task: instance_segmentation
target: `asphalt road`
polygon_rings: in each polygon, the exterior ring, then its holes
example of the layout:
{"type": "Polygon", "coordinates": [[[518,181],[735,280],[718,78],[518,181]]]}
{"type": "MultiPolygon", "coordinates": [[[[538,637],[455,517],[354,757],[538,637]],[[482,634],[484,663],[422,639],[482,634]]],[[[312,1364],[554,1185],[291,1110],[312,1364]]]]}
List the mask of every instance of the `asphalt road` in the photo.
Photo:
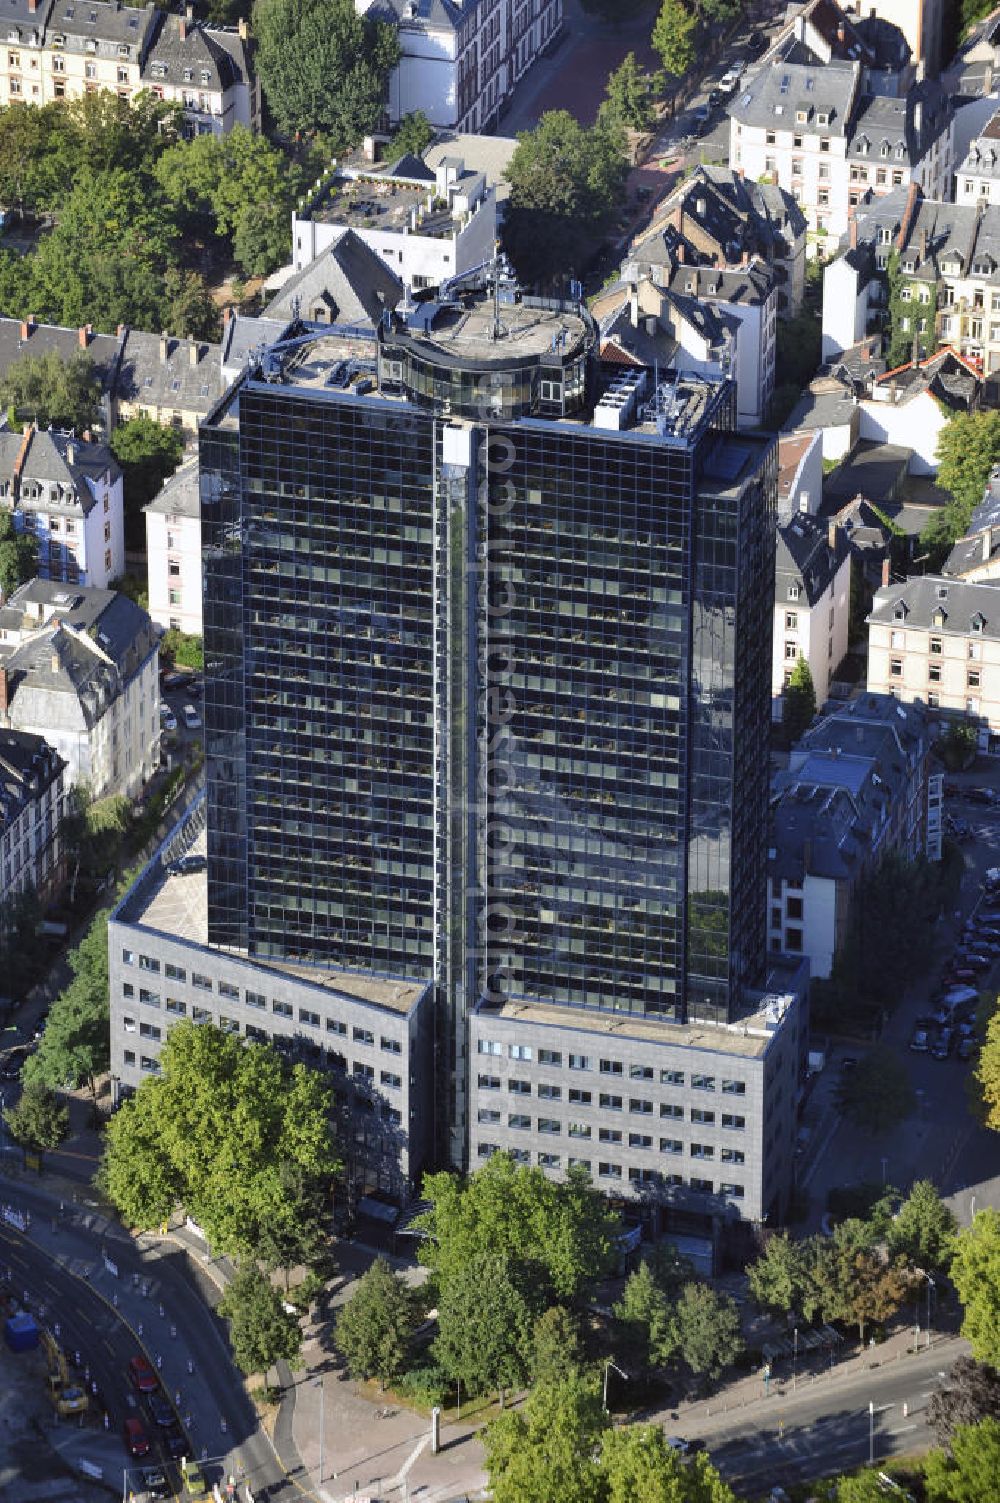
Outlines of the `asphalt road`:
{"type": "MultiPolygon", "coordinates": [[[[11,1284],[19,1300],[27,1290],[33,1307],[43,1302],[48,1323],[59,1321],[62,1346],[71,1354],[78,1348],[104,1395],[113,1436],[128,1413],[139,1413],[126,1374],[128,1359],[144,1348],[151,1361],[162,1358],[162,1385],[170,1396],[181,1393],[179,1411],[191,1438],[193,1454],[219,1459],[205,1471],[211,1483],[241,1468],[259,1500],[264,1492],[270,1503],[301,1500],[303,1491],[288,1479],[259,1423],[232,1361],[221,1321],[210,1312],[219,1291],[197,1260],[189,1265],[205,1297],[192,1286],[184,1250],[166,1241],[145,1252],[111,1222],[82,1206],[66,1205],[66,1216],[60,1219],[58,1202],[23,1182],[1,1181],[0,1200],[31,1211],[32,1225],[24,1234],[0,1222],[0,1262],[11,1271],[11,1284]],[[116,1278],[104,1266],[105,1250],[119,1270],[116,1278]],[[188,1358],[194,1365],[193,1377],[187,1371],[188,1358]]],[[[117,1449],[123,1467],[128,1462],[119,1439],[117,1449]]],[[[168,1473],[179,1492],[179,1476],[168,1468],[168,1473]]],[[[156,1427],[146,1424],[152,1440],[156,1427]]]]}
{"type": "Polygon", "coordinates": [[[868,1463],[871,1450],[876,1464],[890,1456],[925,1450],[935,1442],[925,1418],[929,1398],[956,1357],[968,1351],[967,1343],[950,1337],[927,1350],[872,1371],[788,1390],[748,1409],[707,1421],[701,1433],[714,1464],[730,1483],[752,1490],[848,1471],[868,1463]]]}

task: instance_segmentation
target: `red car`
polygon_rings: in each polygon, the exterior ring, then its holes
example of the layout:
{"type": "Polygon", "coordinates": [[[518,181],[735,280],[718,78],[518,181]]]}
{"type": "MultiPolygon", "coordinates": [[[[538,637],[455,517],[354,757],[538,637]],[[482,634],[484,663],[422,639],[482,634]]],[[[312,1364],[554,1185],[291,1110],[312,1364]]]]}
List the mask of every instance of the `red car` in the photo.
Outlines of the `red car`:
{"type": "Polygon", "coordinates": [[[149,1454],[150,1445],[141,1421],[135,1417],[127,1417],[123,1425],[123,1438],[126,1449],[131,1457],[143,1457],[149,1454]]]}
{"type": "Polygon", "coordinates": [[[159,1386],[159,1382],[156,1372],[146,1357],[140,1354],[130,1359],[128,1366],[128,1375],[133,1386],[141,1393],[148,1394],[156,1391],[159,1386]]]}

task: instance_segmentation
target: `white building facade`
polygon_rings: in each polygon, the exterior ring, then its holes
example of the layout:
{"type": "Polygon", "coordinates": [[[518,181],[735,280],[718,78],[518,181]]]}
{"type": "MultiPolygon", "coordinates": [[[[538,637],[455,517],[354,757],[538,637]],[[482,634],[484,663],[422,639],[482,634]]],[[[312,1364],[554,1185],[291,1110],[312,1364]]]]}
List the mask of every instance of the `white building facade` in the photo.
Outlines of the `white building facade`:
{"type": "Polygon", "coordinates": [[[166,482],[158,495],[145,508],[146,523],[149,615],[159,626],[199,637],[202,633],[202,571],[199,472],[197,461],[190,461],[166,482]]]}
{"type": "Polygon", "coordinates": [[[73,434],[30,427],[20,434],[0,429],[0,505],[12,511],[17,530],[35,538],[38,548],[38,570],[40,578],[102,588],[125,573],[123,494],[122,474],[109,448],[77,437],[73,434]]]}

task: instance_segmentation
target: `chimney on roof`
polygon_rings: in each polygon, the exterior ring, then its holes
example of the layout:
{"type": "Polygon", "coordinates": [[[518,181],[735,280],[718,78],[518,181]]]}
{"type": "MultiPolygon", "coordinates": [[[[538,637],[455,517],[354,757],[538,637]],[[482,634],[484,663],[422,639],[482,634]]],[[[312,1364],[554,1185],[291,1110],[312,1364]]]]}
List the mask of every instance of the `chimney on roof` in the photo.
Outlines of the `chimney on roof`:
{"type": "Polygon", "coordinates": [[[79,327],[78,332],[78,340],[80,348],[86,350],[93,333],[92,324],[87,324],[79,327]]]}
{"type": "Polygon", "coordinates": [[[707,211],[707,201],[703,196],[699,196],[695,201],[695,213],[700,218],[704,218],[707,211]]]}
{"type": "Polygon", "coordinates": [[[840,45],[844,46],[846,39],[846,30],[842,20],[837,27],[837,40],[840,45]]]}
{"type": "Polygon", "coordinates": [[[799,511],[804,514],[808,514],[810,509],[810,493],[806,490],[801,490],[799,498],[799,511]]]}
{"type": "Polygon", "coordinates": [[[35,14],[37,10],[37,0],[28,0],[28,10],[30,14],[35,14]]]}
{"type": "Polygon", "coordinates": [[[181,42],[186,41],[187,33],[188,19],[186,14],[178,17],[178,35],[181,42]]]}
{"type": "Polygon", "coordinates": [[[189,23],[194,21],[194,6],[190,3],[186,3],[184,9],[185,18],[189,23]]]}
{"type": "Polygon", "coordinates": [[[189,363],[192,368],[196,368],[198,364],[200,355],[200,349],[197,341],[192,341],[189,347],[189,363]]]}
{"type": "Polygon", "coordinates": [[[159,357],[161,364],[167,361],[169,350],[169,337],[168,332],[161,332],[159,343],[159,357]]]}
{"type": "Polygon", "coordinates": [[[247,19],[240,17],[237,24],[238,37],[243,41],[247,41],[249,36],[247,19]]]}
{"type": "Polygon", "coordinates": [[[17,456],[14,463],[12,475],[12,494],[16,493],[20,478],[34,432],[34,423],[28,423],[23,432],[17,456]]]}
{"type": "Polygon", "coordinates": [[[70,442],[66,448],[66,462],[69,467],[74,467],[76,460],[76,448],[74,443],[70,442]]]}
{"type": "Polygon", "coordinates": [[[922,122],[923,110],[922,101],[918,99],[914,102],[913,111],[913,129],[919,145],[920,136],[922,129],[922,122]]]}
{"type": "Polygon", "coordinates": [[[909,186],[899,231],[896,242],[896,249],[902,251],[905,247],[914,221],[920,194],[919,185],[912,180],[909,186]]]}
{"type": "Polygon", "coordinates": [[[890,560],[887,556],[883,561],[882,566],[881,586],[883,589],[888,588],[891,582],[891,571],[890,560]]]}
{"type": "Polygon", "coordinates": [[[55,642],[53,638],[53,649],[50,662],[52,673],[57,674],[60,670],[61,665],[59,655],[55,648],[55,642]]]}
{"type": "Polygon", "coordinates": [[[12,689],[11,676],[7,668],[0,666],[0,713],[7,713],[12,697],[12,689]]]}
{"type": "Polygon", "coordinates": [[[684,265],[686,261],[686,249],[683,241],[679,241],[676,248],[677,260],[679,265],[684,265]]]}
{"type": "Polygon", "coordinates": [[[927,258],[927,252],[928,242],[927,231],[925,227],[921,227],[919,234],[919,253],[920,263],[923,264],[927,258]]]}
{"type": "Polygon", "coordinates": [[[20,324],[20,338],[22,342],[29,338],[33,328],[33,323],[29,320],[22,320],[20,324]]]}

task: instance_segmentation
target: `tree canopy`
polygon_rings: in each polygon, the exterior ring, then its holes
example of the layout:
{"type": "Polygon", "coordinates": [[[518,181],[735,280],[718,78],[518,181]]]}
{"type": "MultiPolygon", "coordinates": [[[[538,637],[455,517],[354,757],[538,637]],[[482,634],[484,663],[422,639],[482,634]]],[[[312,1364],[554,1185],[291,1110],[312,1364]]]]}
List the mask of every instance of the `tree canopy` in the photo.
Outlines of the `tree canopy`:
{"type": "Polygon", "coordinates": [[[951,1438],[950,1453],[937,1450],[929,1453],[924,1463],[924,1487],[926,1503],[980,1503],[996,1495],[997,1479],[1000,1475],[1000,1419],[991,1416],[974,1425],[958,1427],[951,1438]]]}
{"type": "Polygon", "coordinates": [[[6,1109],[4,1114],[7,1127],[15,1141],[27,1148],[39,1151],[56,1149],[65,1139],[69,1130],[69,1110],[47,1086],[36,1083],[25,1086],[17,1103],[6,1109]]]}
{"type": "Polygon", "coordinates": [[[301,1350],[301,1333],[297,1317],[285,1310],[280,1292],[251,1264],[239,1269],[219,1304],[219,1312],[229,1321],[229,1336],[236,1364],[245,1375],[260,1373],[266,1376],[271,1367],[280,1361],[295,1362],[301,1350]]]}
{"type": "Polygon", "coordinates": [[[17,531],[12,513],[4,508],[0,513],[0,591],[5,598],[19,586],[37,574],[38,541],[31,533],[17,531]]]}
{"type": "Polygon", "coordinates": [[[73,978],[51,1007],[38,1048],[27,1058],[22,1074],[26,1085],[38,1085],[55,1089],[74,1088],[87,1083],[95,1100],[97,1077],[109,1069],[110,1057],[109,1029],[110,1025],[107,923],[109,910],[102,910],[95,917],[84,939],[67,957],[73,978]]]}
{"type": "Polygon", "coordinates": [[[388,73],[399,58],[399,42],[394,28],[385,22],[357,15],[353,0],[255,0],[252,22],[258,45],[256,61],[267,106],[278,128],[283,132],[322,131],[329,134],[336,150],[351,147],[378,124],[383,109],[388,73]]]}
{"type": "Polygon", "coordinates": [[[141,549],[145,540],[145,531],[143,509],[157,494],[167,478],[174,473],[183,456],[185,440],[180,432],[143,414],[137,414],[116,426],[111,436],[110,445],[123,471],[123,483],[126,535],[130,545],[141,549]]]}
{"type": "Polygon", "coordinates": [[[50,426],[82,432],[98,423],[101,416],[101,387],[92,359],[84,350],[77,350],[67,360],[53,350],[40,355],[26,354],[15,360],[0,375],[0,407],[7,408],[18,422],[33,421],[40,430],[50,426]]]}
{"type": "Polygon", "coordinates": [[[682,0],[663,0],[653,28],[651,40],[654,48],[661,58],[666,72],[681,78],[689,69],[694,61],[696,43],[697,17],[682,0]]]}
{"type": "Polygon", "coordinates": [[[505,243],[522,279],[531,284],[579,274],[623,199],[628,167],[623,130],[606,116],[590,129],[580,125],[567,111],[546,112],[535,130],[518,134],[518,145],[505,172],[511,188],[504,230],[505,243]]]}
{"type": "Polygon", "coordinates": [[[129,1225],[153,1227],[180,1204],[199,1222],[217,1251],[240,1255],[256,1250],[264,1228],[281,1214],[289,1196],[288,1168],[308,1179],[319,1197],[339,1167],[330,1125],[330,1090],[322,1076],[302,1065],[289,1066],[270,1045],[244,1043],[212,1026],[180,1022],[170,1030],[161,1054],[161,1076],[144,1081],[135,1096],[125,1103],[109,1124],[100,1174],[105,1191],[129,1225]]]}
{"type": "Polygon", "coordinates": [[[782,713],[783,724],[789,741],[794,743],[809,727],[816,713],[817,701],[811,670],[805,658],[799,654],[783,692],[782,713]]]}
{"type": "Polygon", "coordinates": [[[634,52],[629,52],[619,66],[608,78],[601,110],[605,117],[618,126],[642,132],[650,130],[655,120],[655,96],[662,87],[662,75],[649,74],[640,66],[634,52]]]}
{"type": "Polygon", "coordinates": [[[672,1318],[678,1355],[694,1375],[715,1377],[738,1360],[744,1349],[739,1311],[733,1299],[704,1282],[691,1282],[683,1288],[674,1306],[672,1318]]]}
{"type": "Polygon", "coordinates": [[[460,1270],[451,1273],[438,1292],[438,1333],[432,1350],[440,1367],[472,1393],[499,1392],[502,1400],[505,1391],[527,1383],[534,1325],[541,1308],[538,1288],[530,1286],[524,1266],[501,1253],[482,1253],[460,1270]]]}
{"type": "Polygon", "coordinates": [[[974,1076],[979,1095],[979,1103],[985,1124],[996,1131],[1000,1131],[1000,1008],[988,1020],[974,1076]]]}
{"type": "Polygon", "coordinates": [[[1000,1362],[1000,1212],[993,1208],[977,1211],[971,1226],[958,1233],[950,1274],[964,1309],[962,1333],[970,1342],[974,1358],[994,1366],[1000,1362]]]}
{"type": "Polygon", "coordinates": [[[931,1272],[946,1269],[951,1261],[958,1224],[953,1212],[945,1205],[933,1183],[927,1179],[916,1181],[888,1229],[888,1244],[891,1254],[903,1256],[911,1267],[931,1272]]]}
{"type": "Polygon", "coordinates": [[[977,1424],[983,1418],[1000,1418],[1000,1375],[995,1367],[966,1356],[961,1356],[951,1365],[945,1385],[935,1388],[928,1403],[928,1418],[941,1444],[949,1444],[958,1427],[977,1424]]]}
{"type": "Polygon", "coordinates": [[[880,1046],[870,1051],[860,1059],[856,1067],[842,1077],[838,1090],[838,1101],[843,1112],[854,1124],[874,1134],[881,1134],[907,1118],[915,1108],[916,1100],[908,1070],[893,1050],[880,1046]]]}
{"type": "Polygon", "coordinates": [[[418,1227],[427,1234],[420,1246],[419,1257],[431,1269],[440,1289],[483,1255],[505,1258],[531,1269],[543,1292],[557,1299],[575,1299],[594,1284],[611,1267],[619,1225],[617,1217],[601,1194],[594,1190],[585,1171],[572,1168],[563,1182],[549,1180],[541,1169],[516,1166],[508,1154],[494,1154],[481,1169],[464,1181],[445,1171],[425,1177],[422,1197],[431,1202],[430,1210],[418,1219],[418,1227]]]}
{"type": "Polygon", "coordinates": [[[974,508],[981,502],[991,469],[1000,459],[1000,411],[980,410],[975,412],[954,414],[941,430],[938,441],[937,456],[939,462],[937,484],[951,493],[951,498],[938,521],[938,529],[949,544],[966,533],[974,508]]]}
{"type": "Polygon", "coordinates": [[[352,1376],[361,1379],[377,1377],[383,1387],[397,1377],[402,1370],[416,1323],[416,1304],[413,1293],[399,1274],[393,1271],[385,1259],[376,1259],[359,1281],[350,1299],[341,1309],[337,1319],[335,1341],[346,1360],[352,1376]]]}

